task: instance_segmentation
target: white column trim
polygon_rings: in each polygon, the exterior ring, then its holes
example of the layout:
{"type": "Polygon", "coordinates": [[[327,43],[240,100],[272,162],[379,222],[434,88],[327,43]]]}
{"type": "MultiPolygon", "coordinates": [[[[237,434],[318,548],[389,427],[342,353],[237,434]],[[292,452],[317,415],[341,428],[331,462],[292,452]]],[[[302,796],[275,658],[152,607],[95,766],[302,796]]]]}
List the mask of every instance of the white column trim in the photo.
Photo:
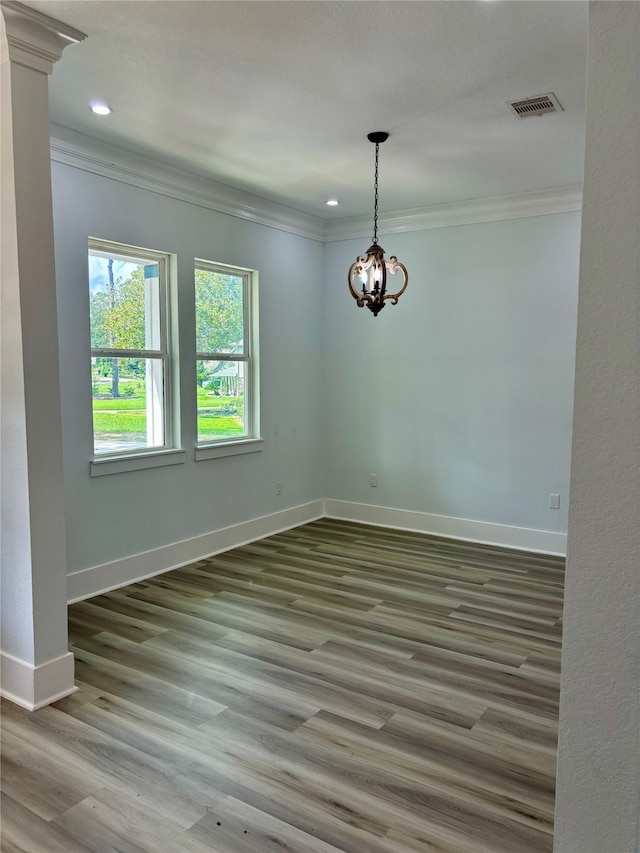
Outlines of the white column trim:
{"type": "Polygon", "coordinates": [[[63,50],[70,44],[81,42],[86,38],[86,34],[68,25],[15,0],[3,0],[1,5],[6,41],[2,39],[2,62],[11,61],[48,74],[52,73],[54,65],[61,57],[63,50]]]}
{"type": "Polygon", "coordinates": [[[3,369],[7,356],[19,371],[2,389],[3,476],[10,473],[5,503],[12,508],[2,517],[3,598],[2,609],[4,649],[0,652],[0,694],[31,711],[74,692],[74,656],[67,651],[66,570],[59,380],[49,146],[48,77],[66,46],[86,38],[83,33],[14,0],[2,0],[0,51],[4,116],[2,124],[2,173],[3,307],[10,307],[12,313],[3,316],[3,369]],[[40,350],[46,350],[49,416],[44,427],[34,415],[32,377],[41,370],[40,350]],[[45,469],[38,462],[46,458],[45,469]]]}

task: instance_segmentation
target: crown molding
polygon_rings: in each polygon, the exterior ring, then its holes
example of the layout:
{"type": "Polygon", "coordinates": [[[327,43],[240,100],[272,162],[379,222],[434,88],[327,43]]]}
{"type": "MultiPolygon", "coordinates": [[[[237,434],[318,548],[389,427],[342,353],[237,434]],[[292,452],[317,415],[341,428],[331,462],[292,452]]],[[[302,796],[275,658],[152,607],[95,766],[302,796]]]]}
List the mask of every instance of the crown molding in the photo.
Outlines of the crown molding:
{"type": "Polygon", "coordinates": [[[51,125],[51,156],[53,161],[61,163],[153,192],[215,211],[319,241],[324,241],[325,222],[321,219],[196,175],[153,159],[101,141],[57,125],[51,125]]]}
{"type": "Polygon", "coordinates": [[[64,49],[70,44],[79,43],[87,37],[84,33],[56,19],[14,0],[2,0],[0,6],[6,34],[6,44],[3,39],[1,62],[11,61],[48,74],[52,73],[54,65],[60,58],[64,49]]]}
{"type": "MultiPolygon", "coordinates": [[[[582,210],[582,185],[570,185],[565,187],[554,188],[511,196],[478,199],[393,212],[379,217],[378,228],[380,234],[392,234],[430,229],[569,212],[582,210]]],[[[370,237],[372,222],[370,215],[339,220],[328,223],[325,236],[327,242],[370,237]]]]}
{"type": "MultiPolygon", "coordinates": [[[[370,237],[372,221],[370,215],[327,221],[163,163],[57,125],[51,125],[51,156],[54,161],[205,208],[321,242],[331,242],[370,237]]],[[[379,217],[379,234],[392,234],[438,228],[577,211],[582,207],[582,185],[570,185],[517,195],[473,200],[393,212],[379,217]]]]}

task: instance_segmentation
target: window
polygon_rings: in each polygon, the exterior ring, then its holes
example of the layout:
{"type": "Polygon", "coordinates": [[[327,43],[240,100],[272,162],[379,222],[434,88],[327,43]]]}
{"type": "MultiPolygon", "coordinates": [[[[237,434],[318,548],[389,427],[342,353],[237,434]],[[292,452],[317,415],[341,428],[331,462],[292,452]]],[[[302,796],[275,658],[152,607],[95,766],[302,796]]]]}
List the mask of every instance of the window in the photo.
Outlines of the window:
{"type": "Polygon", "coordinates": [[[172,448],[169,329],[167,280],[170,256],[156,252],[94,240],[89,241],[89,270],[92,394],[94,451],[95,457],[114,457],[172,448]]]}
{"type": "Polygon", "coordinates": [[[196,260],[195,271],[197,422],[197,441],[200,446],[257,439],[259,434],[257,404],[258,393],[256,363],[257,337],[257,273],[248,270],[232,268],[196,260]]]}

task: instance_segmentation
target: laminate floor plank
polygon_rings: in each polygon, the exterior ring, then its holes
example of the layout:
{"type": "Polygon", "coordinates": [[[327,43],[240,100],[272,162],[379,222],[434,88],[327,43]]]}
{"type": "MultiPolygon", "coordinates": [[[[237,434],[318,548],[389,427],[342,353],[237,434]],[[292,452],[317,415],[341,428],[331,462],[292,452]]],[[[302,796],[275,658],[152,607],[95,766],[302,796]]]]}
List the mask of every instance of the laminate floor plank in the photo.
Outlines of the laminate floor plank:
{"type": "Polygon", "coordinates": [[[316,798],[320,796],[331,797],[349,814],[352,821],[358,820],[362,829],[378,834],[395,823],[420,817],[428,822],[440,820],[456,830],[472,825],[482,838],[491,835],[496,845],[496,851],[534,851],[550,839],[550,834],[536,827],[529,827],[505,814],[495,815],[485,804],[481,807],[462,791],[456,797],[444,791],[438,781],[425,779],[420,782],[403,774],[395,773],[381,760],[373,774],[369,765],[356,755],[341,751],[328,752],[325,748],[304,744],[291,733],[266,731],[266,727],[257,722],[240,721],[229,710],[203,726],[207,733],[218,737],[219,748],[239,764],[249,762],[264,773],[293,776],[298,789],[316,798]],[[271,765],[275,754],[277,762],[276,766],[271,765]]]}
{"type": "MultiPolygon", "coordinates": [[[[96,693],[96,698],[106,693],[133,700],[143,707],[153,708],[156,712],[178,721],[195,727],[226,708],[225,705],[151,675],[113,662],[98,654],[93,654],[76,646],[75,650],[76,678],[86,681],[96,693]]],[[[60,703],[56,703],[56,707],[67,710],[67,698],[60,703]]],[[[71,703],[71,711],[75,707],[76,703],[71,703]]]]}
{"type": "Polygon", "coordinates": [[[183,853],[210,853],[211,847],[178,828],[170,819],[150,806],[110,789],[102,789],[56,818],[53,823],[81,844],[85,845],[94,853],[112,853],[119,850],[128,853],[154,853],[158,851],[179,851],[183,853]]]}
{"type": "Polygon", "coordinates": [[[332,845],[343,853],[383,853],[384,849],[381,845],[383,826],[377,831],[369,826],[361,827],[358,813],[352,815],[347,807],[325,790],[311,797],[307,789],[301,790],[296,781],[281,771],[276,775],[258,766],[245,766],[233,757],[224,756],[208,763],[203,757],[188,769],[190,777],[205,785],[215,785],[241,801],[327,844],[332,845]]]}
{"type": "Polygon", "coordinates": [[[79,842],[62,829],[45,820],[18,801],[3,792],[0,803],[0,809],[2,816],[2,853],[92,853],[92,849],[79,842]]]}
{"type": "Polygon", "coordinates": [[[93,636],[106,630],[136,642],[142,642],[166,631],[166,626],[155,626],[141,620],[135,619],[126,615],[113,612],[109,614],[103,608],[97,607],[89,601],[77,602],[69,614],[69,628],[85,636],[93,636]]]}
{"type": "MultiPolygon", "coordinates": [[[[307,610],[297,611],[297,600],[287,606],[286,610],[268,603],[252,601],[250,605],[251,620],[244,620],[243,633],[260,634],[264,639],[268,639],[260,623],[264,621],[269,623],[269,617],[285,618],[288,626],[296,633],[297,640],[296,647],[312,651],[331,639],[344,639],[351,644],[403,657],[414,655],[421,647],[421,643],[379,631],[366,619],[337,621],[331,608],[321,604],[319,613],[311,613],[307,610]],[[302,644],[301,637],[308,637],[308,642],[302,644]]],[[[225,592],[217,596],[218,607],[224,607],[225,612],[248,615],[248,608],[244,601],[232,592],[225,592]]]]}
{"type": "Polygon", "coordinates": [[[541,797],[539,789],[543,785],[548,785],[549,760],[542,769],[528,767],[530,774],[524,778],[521,768],[516,766],[518,755],[510,754],[510,761],[485,754],[480,761],[475,746],[455,739],[456,749],[439,745],[437,737],[429,750],[417,745],[415,740],[396,735],[383,728],[373,736],[351,721],[343,720],[325,712],[320,712],[297,730],[296,734],[309,742],[335,753],[349,752],[363,762],[376,769],[383,755],[385,770],[410,779],[417,784],[447,794],[453,801],[462,797],[466,803],[473,803],[510,820],[514,820],[549,831],[548,813],[549,797],[541,797]]]}
{"type": "Polygon", "coordinates": [[[330,519],[322,519],[70,606],[69,643],[76,659],[77,693],[32,714],[2,702],[2,853],[277,853],[552,853],[564,562],[561,558],[330,519]]]}
{"type": "Polygon", "coordinates": [[[89,768],[83,768],[62,764],[23,737],[7,728],[2,733],[2,791],[47,822],[86,797],[90,793],[102,787],[103,779],[89,768]],[[56,785],[43,786],[41,782],[43,778],[56,779],[56,785]]]}
{"type": "MultiPolygon", "coordinates": [[[[27,736],[34,749],[47,753],[50,758],[66,768],[67,776],[73,774],[77,786],[84,775],[92,781],[84,787],[88,796],[98,788],[118,790],[127,793],[131,798],[151,797],[154,802],[160,802],[165,812],[178,815],[177,823],[181,825],[187,812],[189,825],[206,813],[206,806],[220,798],[219,792],[212,790],[205,792],[204,800],[193,815],[193,809],[200,801],[202,792],[197,792],[196,798],[189,785],[175,787],[175,776],[191,759],[175,746],[154,742],[150,749],[151,736],[146,732],[140,736],[135,746],[112,735],[108,728],[93,724],[101,709],[94,708],[92,722],[88,723],[79,716],[74,718],[51,707],[38,711],[38,718],[25,727],[21,733],[27,736]]],[[[64,781],[60,773],[53,776],[40,775],[40,785],[58,786],[64,781]]],[[[20,729],[17,719],[8,718],[11,712],[4,709],[3,731],[20,729]]],[[[90,716],[89,706],[84,706],[84,716],[90,716]]]]}
{"type": "Polygon", "coordinates": [[[232,797],[227,797],[215,810],[210,812],[189,830],[189,835],[209,845],[208,849],[214,849],[219,853],[281,853],[284,849],[297,853],[340,853],[339,849],[269,814],[232,797]]]}
{"type": "Polygon", "coordinates": [[[248,602],[245,608],[239,606],[233,607],[216,596],[202,604],[195,604],[177,595],[168,595],[166,590],[149,589],[132,593],[132,599],[145,603],[150,603],[165,609],[190,616],[213,625],[216,633],[225,633],[224,628],[229,630],[233,629],[255,634],[266,639],[272,639],[303,648],[311,648],[326,639],[326,635],[319,636],[313,632],[305,630],[304,623],[296,624],[287,619],[285,613],[273,618],[268,616],[256,621],[250,609],[253,602],[248,602]]]}

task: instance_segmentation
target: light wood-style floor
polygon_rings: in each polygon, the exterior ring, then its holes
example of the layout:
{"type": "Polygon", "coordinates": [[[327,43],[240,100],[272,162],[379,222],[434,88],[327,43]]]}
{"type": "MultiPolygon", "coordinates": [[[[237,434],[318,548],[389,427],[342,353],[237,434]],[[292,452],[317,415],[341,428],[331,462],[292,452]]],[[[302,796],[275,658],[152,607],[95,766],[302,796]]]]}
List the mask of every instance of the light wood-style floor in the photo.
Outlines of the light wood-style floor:
{"type": "Polygon", "coordinates": [[[3,702],[3,851],[159,853],[336,853],[544,853],[551,850],[559,680],[563,560],[325,519],[70,607],[69,626],[80,692],[32,714],[3,702]]]}

